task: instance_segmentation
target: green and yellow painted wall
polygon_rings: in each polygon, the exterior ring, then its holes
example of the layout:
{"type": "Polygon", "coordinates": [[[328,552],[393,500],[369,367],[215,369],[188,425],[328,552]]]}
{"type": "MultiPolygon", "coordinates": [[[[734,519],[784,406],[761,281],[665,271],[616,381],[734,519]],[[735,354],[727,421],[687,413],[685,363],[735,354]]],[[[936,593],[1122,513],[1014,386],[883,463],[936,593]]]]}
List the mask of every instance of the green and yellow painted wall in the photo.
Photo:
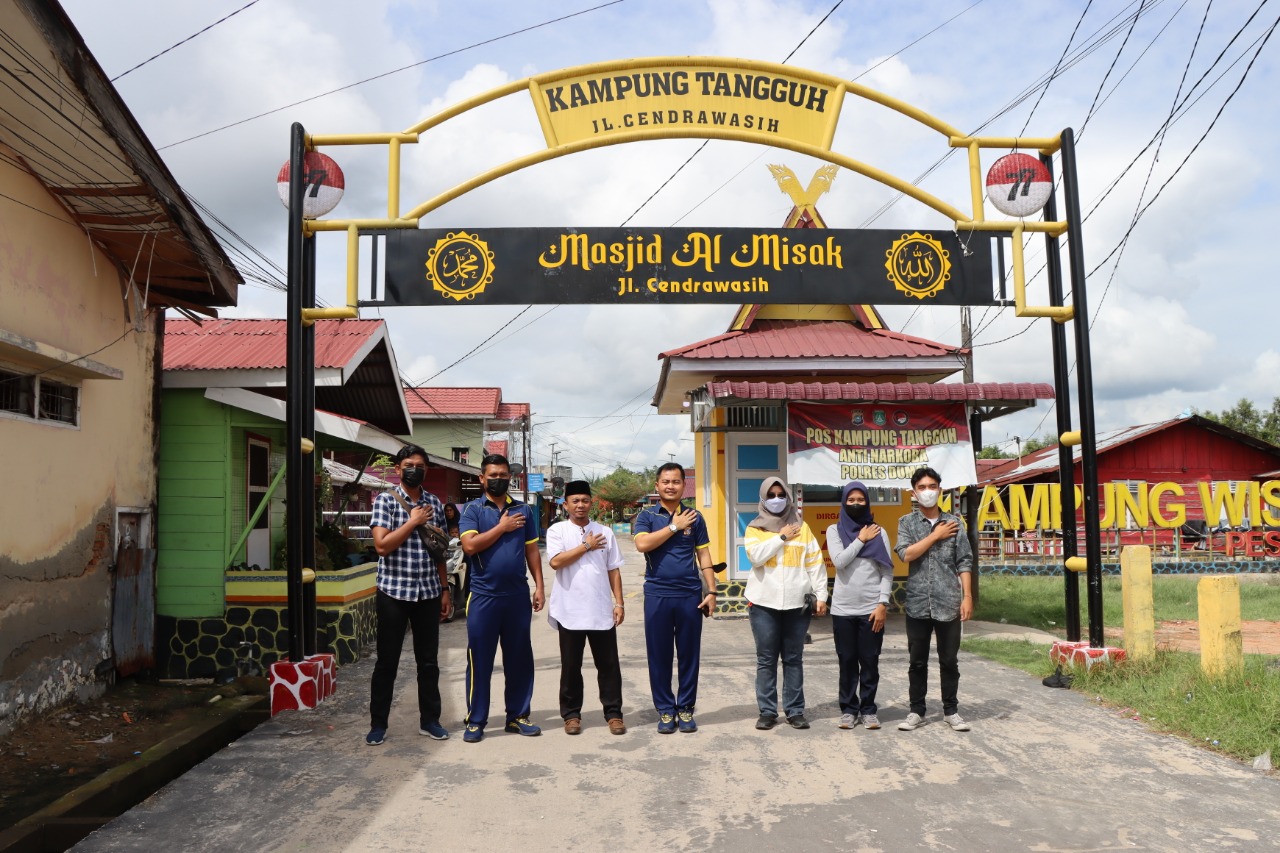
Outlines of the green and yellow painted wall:
{"type": "MultiPolygon", "coordinates": [[[[271,480],[284,463],[285,424],[270,418],[205,398],[203,389],[165,389],[162,411],[157,531],[157,661],[162,676],[177,678],[214,677],[262,670],[288,653],[284,565],[277,559],[284,542],[284,483],[268,499],[268,547],[254,554],[247,543],[236,549],[250,517],[248,462],[250,444],[267,445],[271,480]]],[[[369,564],[319,574],[317,589],[319,648],[336,653],[339,663],[356,662],[373,643],[375,568],[369,564]]],[[[317,450],[354,448],[329,437],[317,436],[317,450]]]]}

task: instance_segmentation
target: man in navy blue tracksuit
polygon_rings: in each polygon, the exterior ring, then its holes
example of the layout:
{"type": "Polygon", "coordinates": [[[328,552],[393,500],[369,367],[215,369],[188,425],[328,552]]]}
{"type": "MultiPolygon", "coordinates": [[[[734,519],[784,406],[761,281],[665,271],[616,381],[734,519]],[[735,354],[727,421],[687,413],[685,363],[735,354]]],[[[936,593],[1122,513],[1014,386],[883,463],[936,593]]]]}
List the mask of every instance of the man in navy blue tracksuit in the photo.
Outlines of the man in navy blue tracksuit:
{"type": "Polygon", "coordinates": [[[468,559],[470,597],[467,606],[468,657],[467,676],[467,716],[462,740],[471,744],[482,740],[489,715],[491,679],[496,651],[501,644],[505,679],[506,731],[527,736],[540,735],[541,729],[528,720],[534,685],[534,661],[530,633],[530,599],[526,571],[533,576],[532,610],[541,611],[545,599],[536,522],[529,506],[509,497],[510,467],[506,457],[494,454],[483,457],[480,480],[486,494],[464,506],[459,525],[460,544],[468,559]]]}
{"type": "Polygon", "coordinates": [[[659,468],[656,486],[661,503],[641,511],[633,524],[635,547],[646,556],[644,595],[645,632],[651,689],[654,704],[659,714],[658,732],[664,733],[697,731],[693,715],[696,699],[703,615],[713,612],[716,600],[716,581],[712,565],[707,528],[700,513],[679,503],[684,490],[684,469],[674,461],[659,468]],[[672,693],[673,650],[678,660],[678,693],[672,693]],[[704,576],[710,593],[702,595],[704,576]]]}

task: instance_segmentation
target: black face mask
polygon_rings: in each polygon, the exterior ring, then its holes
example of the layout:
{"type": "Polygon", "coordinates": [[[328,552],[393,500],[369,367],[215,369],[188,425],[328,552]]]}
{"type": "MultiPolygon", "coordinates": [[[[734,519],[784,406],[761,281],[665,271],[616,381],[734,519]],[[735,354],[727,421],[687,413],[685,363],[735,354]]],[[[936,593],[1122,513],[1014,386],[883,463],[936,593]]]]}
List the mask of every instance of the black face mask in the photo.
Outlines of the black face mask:
{"type": "Polygon", "coordinates": [[[858,505],[844,504],[844,512],[855,522],[862,525],[870,524],[873,520],[871,510],[869,505],[858,505]]]}
{"type": "Polygon", "coordinates": [[[425,477],[425,469],[421,467],[413,466],[402,469],[401,480],[402,484],[411,488],[417,488],[421,486],[425,477]]]}
{"type": "Polygon", "coordinates": [[[487,480],[486,487],[487,493],[496,498],[506,496],[510,485],[510,479],[497,479],[491,478],[487,480]]]}

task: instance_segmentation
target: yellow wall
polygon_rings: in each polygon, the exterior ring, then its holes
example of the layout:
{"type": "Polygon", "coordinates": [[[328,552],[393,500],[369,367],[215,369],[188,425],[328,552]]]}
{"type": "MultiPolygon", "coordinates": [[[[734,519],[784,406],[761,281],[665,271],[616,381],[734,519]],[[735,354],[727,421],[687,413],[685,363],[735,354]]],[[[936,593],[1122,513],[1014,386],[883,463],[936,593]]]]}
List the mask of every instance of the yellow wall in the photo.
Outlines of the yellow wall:
{"type": "MultiPolygon", "coordinates": [[[[121,370],[123,379],[69,380],[80,387],[80,427],[74,428],[0,416],[0,445],[4,450],[6,488],[0,491],[0,576],[5,578],[0,596],[0,729],[15,715],[59,702],[92,680],[94,665],[110,656],[111,580],[108,570],[114,558],[114,519],[116,506],[149,506],[155,497],[155,453],[153,409],[155,320],[147,318],[136,333],[126,320],[120,275],[114,265],[91,245],[85,233],[33,177],[12,165],[12,152],[0,147],[0,246],[0,328],[79,355],[104,347],[91,358],[121,370]]],[[[0,362],[6,369],[32,373],[37,369],[4,350],[0,362]]]]}
{"type": "MultiPolygon", "coordinates": [[[[696,435],[695,472],[695,496],[692,504],[702,513],[707,526],[713,562],[727,561],[727,534],[725,518],[726,448],[726,434],[721,432],[712,432],[711,436],[711,469],[706,468],[701,435],[696,435]],[[705,486],[709,476],[711,485],[711,506],[704,505],[705,486]]],[[[710,426],[715,426],[723,422],[725,416],[722,410],[712,410],[710,426]]],[[[717,575],[722,582],[726,577],[726,573],[722,572],[717,575]]]]}

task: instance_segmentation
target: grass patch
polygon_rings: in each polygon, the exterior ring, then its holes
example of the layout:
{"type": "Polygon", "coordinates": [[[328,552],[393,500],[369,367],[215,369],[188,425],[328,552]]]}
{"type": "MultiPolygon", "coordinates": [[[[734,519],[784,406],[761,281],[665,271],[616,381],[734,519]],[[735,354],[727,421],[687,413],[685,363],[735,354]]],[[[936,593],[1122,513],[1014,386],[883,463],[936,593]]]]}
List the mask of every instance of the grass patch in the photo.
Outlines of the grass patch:
{"type": "MultiPolygon", "coordinates": [[[[1102,704],[1136,717],[1155,729],[1182,737],[1202,746],[1247,762],[1270,749],[1274,761],[1280,757],[1280,671],[1268,656],[1246,655],[1243,671],[1220,680],[1210,680],[1201,673],[1199,655],[1158,650],[1152,659],[1142,662],[1127,662],[1119,666],[1077,670],[1072,688],[1095,698],[1102,704]]],[[[1041,678],[1053,672],[1046,647],[1022,641],[975,639],[964,640],[961,648],[1041,678]]]]}
{"type": "MultiPolygon", "coordinates": [[[[1035,577],[993,575],[981,577],[978,606],[973,618],[981,621],[1000,622],[1036,628],[1065,636],[1065,580],[1061,577],[1035,577]]],[[[1182,620],[1195,621],[1198,617],[1197,578],[1157,576],[1153,578],[1153,607],[1157,621],[1182,620]]],[[[1280,578],[1275,583],[1269,578],[1264,581],[1246,581],[1241,583],[1241,619],[1246,620],[1273,620],[1280,611],[1280,578]]],[[[1123,627],[1122,590],[1120,577],[1106,576],[1103,580],[1103,620],[1106,627],[1123,627]]],[[[1088,626],[1087,597],[1087,582],[1080,578],[1080,625],[1088,626]]]]}

